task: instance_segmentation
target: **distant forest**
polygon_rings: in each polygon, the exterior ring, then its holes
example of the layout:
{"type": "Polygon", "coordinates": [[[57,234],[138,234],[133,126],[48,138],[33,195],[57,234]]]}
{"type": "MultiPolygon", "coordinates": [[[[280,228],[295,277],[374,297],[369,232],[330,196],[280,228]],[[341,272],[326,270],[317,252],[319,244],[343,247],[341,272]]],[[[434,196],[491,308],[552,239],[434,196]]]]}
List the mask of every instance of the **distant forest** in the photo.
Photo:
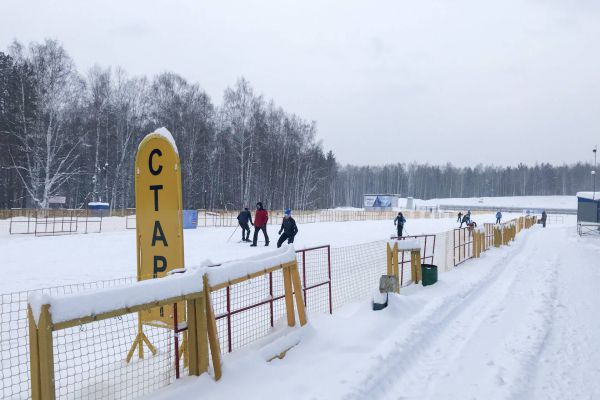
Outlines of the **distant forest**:
{"type": "Polygon", "coordinates": [[[317,138],[316,124],[287,111],[255,92],[248,81],[241,77],[232,87],[225,89],[222,104],[215,104],[201,87],[174,73],[166,72],[152,78],[129,76],[123,69],[94,67],[85,73],[78,72],[73,61],[59,42],[48,40],[26,46],[15,41],[6,52],[0,52],[0,208],[23,207],[47,207],[52,196],[66,196],[68,208],[79,208],[91,201],[108,201],[112,208],[134,207],[133,166],[138,144],[144,135],[163,125],[171,131],[178,145],[182,166],[184,208],[236,209],[262,200],[268,208],[310,209],[343,206],[362,206],[363,193],[393,193],[420,198],[541,195],[571,195],[578,191],[591,188],[590,164],[554,166],[547,164],[511,167],[485,166],[458,168],[451,165],[396,164],[376,167],[340,165],[332,151],[325,151],[317,138]]]}

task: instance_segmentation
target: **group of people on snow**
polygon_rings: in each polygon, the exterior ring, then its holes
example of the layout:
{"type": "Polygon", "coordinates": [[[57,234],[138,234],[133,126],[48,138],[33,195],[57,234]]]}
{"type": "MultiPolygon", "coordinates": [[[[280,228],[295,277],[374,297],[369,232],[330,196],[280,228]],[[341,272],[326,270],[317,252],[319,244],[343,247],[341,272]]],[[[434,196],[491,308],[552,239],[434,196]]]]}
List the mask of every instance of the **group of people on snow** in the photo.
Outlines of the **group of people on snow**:
{"type": "Polygon", "coordinates": [[[458,215],[457,222],[460,222],[460,228],[462,228],[462,225],[465,224],[468,226],[473,226],[468,224],[474,224],[476,227],[476,223],[475,225],[474,221],[471,221],[471,210],[468,210],[466,214],[463,215],[462,212],[459,212],[458,215]]]}
{"type": "MultiPolygon", "coordinates": [[[[253,222],[251,213],[247,207],[238,214],[237,220],[239,225],[242,229],[242,242],[253,242],[250,246],[255,248],[257,245],[259,232],[262,231],[265,239],[265,246],[269,246],[269,237],[267,232],[268,212],[263,206],[263,202],[257,202],[255,215],[253,222]],[[254,226],[254,232],[252,241],[249,238],[251,230],[249,225],[254,226]]],[[[284,218],[279,233],[280,236],[277,243],[278,249],[287,240],[288,243],[293,243],[295,237],[298,232],[298,228],[295,221],[291,215],[291,209],[287,208],[284,212],[284,218]]]]}

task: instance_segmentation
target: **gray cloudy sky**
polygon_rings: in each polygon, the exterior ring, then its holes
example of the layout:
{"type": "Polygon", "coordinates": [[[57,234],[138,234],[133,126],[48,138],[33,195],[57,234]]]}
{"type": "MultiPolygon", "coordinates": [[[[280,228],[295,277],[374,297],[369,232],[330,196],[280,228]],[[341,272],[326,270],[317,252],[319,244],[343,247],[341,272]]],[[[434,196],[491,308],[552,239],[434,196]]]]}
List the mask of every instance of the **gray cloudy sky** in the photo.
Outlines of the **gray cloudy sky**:
{"type": "Polygon", "coordinates": [[[284,1],[124,1],[59,1],[1,0],[0,49],[4,50],[14,38],[26,43],[50,37],[60,40],[83,73],[95,63],[104,66],[121,65],[132,74],[152,75],[170,69],[199,84],[219,103],[224,89],[243,74],[257,90],[289,111],[316,122],[324,147],[333,150],[342,163],[371,164],[413,160],[438,164],[450,161],[458,165],[590,161],[592,146],[600,141],[600,4],[591,0],[512,0],[492,1],[474,0],[326,1],[322,0],[284,1]]]}

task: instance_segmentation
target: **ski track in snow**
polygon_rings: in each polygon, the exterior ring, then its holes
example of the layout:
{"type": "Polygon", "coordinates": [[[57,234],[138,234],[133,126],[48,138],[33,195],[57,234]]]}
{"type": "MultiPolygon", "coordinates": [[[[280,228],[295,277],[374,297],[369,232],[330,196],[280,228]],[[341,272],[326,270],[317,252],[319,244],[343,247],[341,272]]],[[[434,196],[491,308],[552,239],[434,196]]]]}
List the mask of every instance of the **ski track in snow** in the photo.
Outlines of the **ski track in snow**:
{"type": "Polygon", "coordinates": [[[345,399],[466,399],[488,399],[492,398],[515,399],[524,398],[530,378],[528,371],[534,370],[541,350],[552,328],[557,286],[557,271],[561,260],[556,256],[546,256],[548,249],[543,246],[543,236],[537,235],[532,239],[528,232],[519,237],[507,254],[500,258],[484,277],[435,302],[436,306],[415,316],[405,331],[399,330],[395,335],[405,338],[390,345],[386,342],[379,355],[372,359],[364,380],[355,385],[356,391],[347,395],[345,399]],[[528,245],[536,247],[533,252],[519,252],[531,240],[535,241],[528,245]]]}

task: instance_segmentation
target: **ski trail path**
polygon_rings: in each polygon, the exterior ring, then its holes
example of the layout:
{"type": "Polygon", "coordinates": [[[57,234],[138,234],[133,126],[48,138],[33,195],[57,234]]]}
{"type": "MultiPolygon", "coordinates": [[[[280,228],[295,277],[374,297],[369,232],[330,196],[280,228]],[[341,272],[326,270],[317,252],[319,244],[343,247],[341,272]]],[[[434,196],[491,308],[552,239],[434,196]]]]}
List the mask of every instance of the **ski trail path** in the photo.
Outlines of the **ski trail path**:
{"type": "Polygon", "coordinates": [[[477,286],[466,289],[451,298],[446,307],[428,315],[432,320],[415,322],[405,333],[405,339],[396,342],[388,353],[375,358],[379,367],[356,385],[356,390],[344,397],[350,399],[507,399],[551,398],[562,399],[599,398],[591,395],[585,381],[599,377],[598,350],[587,349],[587,343],[599,343],[598,318],[594,318],[593,304],[600,305],[592,284],[585,285],[586,293],[580,293],[581,280],[588,278],[597,282],[600,264],[592,259],[597,256],[598,250],[590,252],[589,259],[581,269],[586,275],[581,276],[565,257],[578,249],[572,245],[580,238],[570,238],[569,231],[563,229],[537,230],[522,234],[502,258],[495,261],[490,273],[477,286]],[[576,363],[585,366],[577,373],[576,363]],[[595,339],[588,338],[594,331],[595,339]]]}

